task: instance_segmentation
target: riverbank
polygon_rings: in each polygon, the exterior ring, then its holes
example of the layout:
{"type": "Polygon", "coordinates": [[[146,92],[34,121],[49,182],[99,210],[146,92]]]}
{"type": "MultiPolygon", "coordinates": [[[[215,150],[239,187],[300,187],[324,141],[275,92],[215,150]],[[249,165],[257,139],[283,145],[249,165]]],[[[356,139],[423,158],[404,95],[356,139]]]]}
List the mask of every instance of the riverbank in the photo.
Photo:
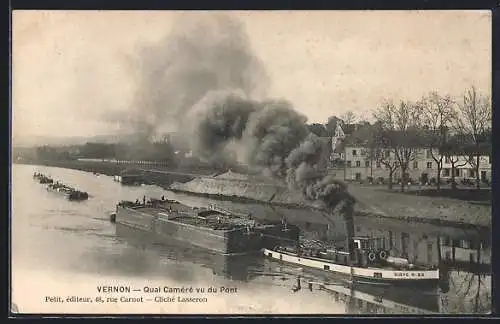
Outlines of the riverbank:
{"type": "Polygon", "coordinates": [[[175,168],[169,168],[152,165],[130,164],[119,164],[111,162],[80,161],[78,160],[61,160],[59,161],[19,162],[16,164],[38,165],[43,166],[64,168],[112,176],[118,175],[127,170],[133,170],[139,172],[145,184],[152,184],[157,185],[166,189],[172,182],[186,182],[191,180],[198,176],[214,174],[214,171],[210,170],[189,169],[175,168]]]}
{"type": "Polygon", "coordinates": [[[415,220],[438,223],[445,225],[452,225],[450,224],[477,226],[491,228],[492,214],[491,205],[491,201],[471,201],[442,197],[432,197],[415,195],[411,195],[395,192],[390,192],[379,187],[379,189],[350,184],[348,189],[358,201],[355,208],[360,212],[372,214],[379,217],[386,218],[394,218],[406,220],[415,220]]]}
{"type": "MultiPolygon", "coordinates": [[[[350,183],[348,191],[357,199],[354,210],[357,214],[379,218],[381,222],[385,220],[393,219],[454,226],[491,228],[492,213],[491,208],[491,201],[475,201],[442,197],[431,197],[423,195],[407,194],[389,191],[385,188],[377,186],[374,187],[350,183]]],[[[211,171],[192,169],[188,170],[164,168],[140,165],[122,165],[109,162],[67,161],[52,161],[36,164],[79,170],[88,172],[99,173],[111,176],[118,174],[124,170],[134,168],[142,170],[146,182],[157,185],[165,189],[173,189],[169,186],[175,182],[181,183],[183,188],[177,188],[176,191],[221,200],[232,200],[243,202],[249,199],[247,191],[252,189],[246,186],[245,197],[238,194],[240,188],[231,189],[231,182],[225,183],[223,193],[217,194],[220,188],[211,188],[211,184],[207,182],[204,189],[197,181],[193,181],[193,189],[189,182],[197,177],[210,175],[211,171]]],[[[255,197],[261,197],[264,192],[256,192],[255,197]]],[[[264,199],[262,203],[268,203],[264,199]]],[[[253,203],[256,199],[251,199],[253,203]]]]}

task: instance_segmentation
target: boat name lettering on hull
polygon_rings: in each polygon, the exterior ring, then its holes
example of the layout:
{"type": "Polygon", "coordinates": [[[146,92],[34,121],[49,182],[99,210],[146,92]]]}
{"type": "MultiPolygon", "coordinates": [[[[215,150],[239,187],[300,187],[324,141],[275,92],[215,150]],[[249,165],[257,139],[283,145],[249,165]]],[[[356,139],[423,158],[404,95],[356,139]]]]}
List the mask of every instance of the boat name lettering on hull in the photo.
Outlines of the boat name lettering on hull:
{"type": "Polygon", "coordinates": [[[424,273],[420,272],[394,272],[394,276],[397,277],[424,277],[425,275],[424,273]]]}

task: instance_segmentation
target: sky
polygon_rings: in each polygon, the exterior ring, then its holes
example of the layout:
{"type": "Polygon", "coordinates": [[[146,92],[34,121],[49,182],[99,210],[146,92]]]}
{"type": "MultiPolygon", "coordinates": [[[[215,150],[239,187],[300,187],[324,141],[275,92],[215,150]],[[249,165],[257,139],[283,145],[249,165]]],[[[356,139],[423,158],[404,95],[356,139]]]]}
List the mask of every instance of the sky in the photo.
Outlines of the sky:
{"type": "MultiPolygon", "coordinates": [[[[491,94],[491,14],[487,11],[291,11],[227,12],[243,23],[249,38],[253,52],[263,63],[271,82],[267,91],[267,97],[287,99],[312,122],[325,123],[330,116],[352,111],[363,119],[369,119],[373,110],[385,99],[400,100],[417,100],[432,90],[460,99],[465,89],[473,85],[486,94],[491,94]]],[[[136,58],[138,48],[147,44],[159,43],[169,34],[174,19],[182,13],[167,11],[14,11],[12,21],[12,131],[13,141],[42,136],[88,136],[110,134],[117,131],[116,126],[104,121],[102,114],[104,110],[125,111],[131,106],[139,81],[136,58]]],[[[186,20],[192,15],[202,14],[193,12],[183,16],[186,20]]]]}

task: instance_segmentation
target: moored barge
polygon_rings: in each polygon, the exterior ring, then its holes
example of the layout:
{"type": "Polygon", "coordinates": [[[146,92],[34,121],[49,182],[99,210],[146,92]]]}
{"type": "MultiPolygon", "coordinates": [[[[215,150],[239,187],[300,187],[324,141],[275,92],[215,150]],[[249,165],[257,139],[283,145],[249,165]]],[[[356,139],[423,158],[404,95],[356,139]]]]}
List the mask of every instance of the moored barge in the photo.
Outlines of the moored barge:
{"type": "Polygon", "coordinates": [[[115,222],[117,232],[126,227],[142,230],[142,231],[150,234],[152,240],[158,243],[168,243],[172,240],[178,241],[215,252],[228,255],[246,254],[259,251],[266,246],[265,242],[272,240],[272,244],[294,243],[298,241],[299,228],[285,228],[280,224],[262,224],[248,216],[235,214],[209,206],[209,208],[199,208],[187,206],[177,201],[164,199],[160,200],[154,199],[146,202],[145,196],[142,202],[121,201],[116,207],[115,222]],[[276,233],[278,227],[282,229],[281,234],[276,233]]]}
{"type": "Polygon", "coordinates": [[[54,182],[51,178],[40,173],[35,172],[33,176],[34,179],[39,181],[40,184],[52,184],[54,182]]]}
{"type": "Polygon", "coordinates": [[[54,182],[56,183],[51,183],[47,186],[47,190],[53,192],[62,194],[65,198],[71,201],[78,201],[87,200],[88,198],[88,194],[89,193],[80,191],[58,182],[54,182]]]}

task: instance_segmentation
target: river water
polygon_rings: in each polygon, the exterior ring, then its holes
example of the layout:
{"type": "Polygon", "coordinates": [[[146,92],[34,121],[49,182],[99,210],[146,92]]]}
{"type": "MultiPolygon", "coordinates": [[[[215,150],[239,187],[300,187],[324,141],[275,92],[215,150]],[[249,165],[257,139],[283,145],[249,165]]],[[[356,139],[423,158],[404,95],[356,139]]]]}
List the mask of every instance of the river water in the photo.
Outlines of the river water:
{"type": "Polygon", "coordinates": [[[452,284],[448,293],[398,290],[391,287],[379,288],[349,287],[323,275],[310,273],[306,270],[284,265],[255,256],[231,260],[186,247],[152,246],[141,242],[141,234],[118,235],[113,224],[109,222],[109,215],[119,200],[134,200],[144,195],[158,198],[162,195],[188,203],[191,197],[175,195],[155,186],[127,187],[113,181],[112,177],[67,169],[24,165],[12,165],[11,265],[11,283],[12,301],[21,313],[71,313],[94,314],[98,313],[117,314],[121,313],[164,314],[335,314],[392,313],[470,313],[488,310],[491,297],[491,277],[461,272],[450,273],[452,284]],[[70,202],[51,192],[46,191],[44,186],[33,180],[32,176],[35,171],[44,173],[55,179],[89,193],[89,200],[82,202],[70,202]],[[186,287],[187,293],[154,292],[146,293],[143,287],[186,287]],[[100,286],[119,286],[130,287],[131,293],[107,293],[98,291],[100,286]],[[143,296],[142,303],[118,299],[143,296]],[[73,302],[78,298],[88,298],[88,302],[73,302]],[[199,298],[182,302],[179,298],[199,298]],[[168,296],[175,301],[166,301],[168,296]]]}

